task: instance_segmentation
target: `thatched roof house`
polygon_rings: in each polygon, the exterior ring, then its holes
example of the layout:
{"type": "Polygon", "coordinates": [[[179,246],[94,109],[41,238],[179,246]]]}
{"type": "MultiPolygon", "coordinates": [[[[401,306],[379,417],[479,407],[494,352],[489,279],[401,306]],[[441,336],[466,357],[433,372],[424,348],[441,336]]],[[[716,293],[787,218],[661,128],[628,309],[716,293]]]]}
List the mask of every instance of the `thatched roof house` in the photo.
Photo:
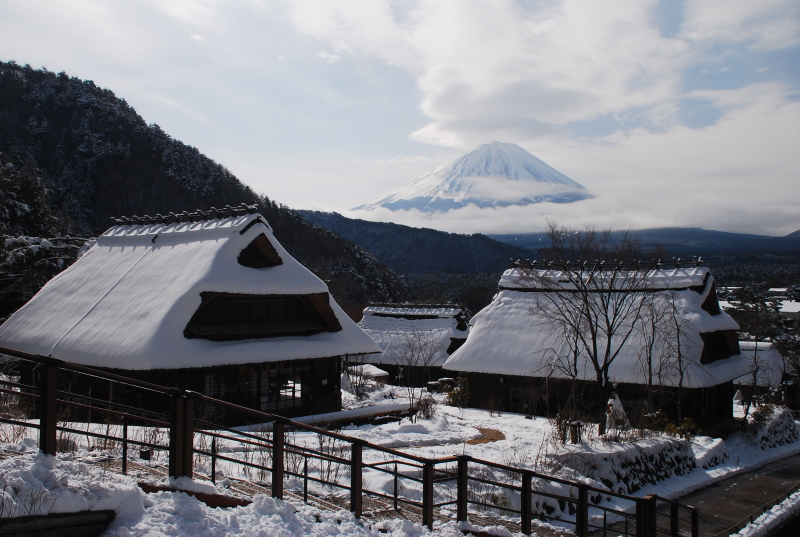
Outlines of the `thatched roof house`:
{"type": "Polygon", "coordinates": [[[348,318],[330,296],[326,284],[290,256],[273,236],[271,227],[253,206],[152,218],[124,218],[100,236],[97,241],[74,265],[48,282],[35,297],[0,326],[0,346],[80,364],[116,370],[216,396],[225,396],[242,404],[266,410],[293,408],[297,413],[338,406],[339,361],[344,355],[379,352],[376,344],[348,318]]]}
{"type": "Polygon", "coordinates": [[[469,331],[466,315],[455,305],[373,305],[365,308],[359,325],[375,342],[380,347],[381,353],[367,356],[364,361],[379,365],[394,375],[398,375],[398,367],[438,371],[449,356],[465,342],[469,331]]]}
{"type": "MultiPolygon", "coordinates": [[[[712,402],[697,418],[706,421],[731,412],[731,381],[750,371],[747,357],[739,353],[736,335],[737,323],[720,309],[716,297],[713,277],[706,267],[686,266],[668,269],[658,268],[640,273],[634,285],[630,273],[616,272],[613,278],[631,278],[612,288],[621,293],[630,293],[632,299],[625,307],[635,309],[646,300],[647,309],[664,312],[663,327],[656,335],[648,335],[646,316],[640,311],[626,319],[621,319],[616,341],[610,345],[619,351],[609,366],[609,379],[620,386],[618,392],[624,400],[641,402],[641,396],[625,392],[625,385],[647,385],[680,390],[713,390],[712,402]],[[669,322],[673,324],[671,333],[666,329],[669,322]]],[[[580,292],[564,273],[555,269],[517,266],[504,273],[499,284],[500,290],[492,302],[471,320],[471,331],[464,345],[443,364],[445,370],[469,376],[474,404],[528,412],[541,411],[542,393],[531,396],[531,379],[595,381],[596,377],[591,361],[582,352],[570,374],[564,364],[576,346],[560,327],[565,321],[550,316],[554,308],[571,308],[578,307],[571,297],[580,292]]],[[[596,272],[580,276],[602,282],[606,275],[596,272]]],[[[605,345],[607,339],[600,338],[599,344],[605,345]]]]}

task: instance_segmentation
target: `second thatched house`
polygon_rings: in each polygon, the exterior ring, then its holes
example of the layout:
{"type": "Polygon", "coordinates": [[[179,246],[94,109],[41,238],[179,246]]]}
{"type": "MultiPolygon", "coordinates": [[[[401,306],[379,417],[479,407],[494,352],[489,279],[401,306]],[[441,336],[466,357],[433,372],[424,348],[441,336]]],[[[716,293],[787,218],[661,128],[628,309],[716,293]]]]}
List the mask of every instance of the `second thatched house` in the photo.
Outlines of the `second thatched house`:
{"type": "Polygon", "coordinates": [[[536,414],[554,415],[566,406],[570,397],[588,414],[602,413],[598,368],[621,399],[629,416],[660,411],[672,420],[691,418],[703,428],[732,416],[733,379],[750,372],[750,360],[740,353],[736,335],[737,323],[719,308],[713,278],[707,267],[641,268],[573,266],[565,270],[544,265],[518,264],[503,274],[495,299],[471,320],[471,331],[464,345],[444,362],[444,370],[454,376],[467,376],[471,406],[536,414]]]}
{"type": "Polygon", "coordinates": [[[381,354],[366,355],[363,359],[368,363],[378,365],[389,373],[397,383],[418,385],[439,378],[443,364],[448,357],[465,342],[469,331],[466,315],[457,306],[449,304],[443,305],[428,304],[424,305],[389,305],[373,305],[365,308],[359,326],[380,346],[381,354]]]}

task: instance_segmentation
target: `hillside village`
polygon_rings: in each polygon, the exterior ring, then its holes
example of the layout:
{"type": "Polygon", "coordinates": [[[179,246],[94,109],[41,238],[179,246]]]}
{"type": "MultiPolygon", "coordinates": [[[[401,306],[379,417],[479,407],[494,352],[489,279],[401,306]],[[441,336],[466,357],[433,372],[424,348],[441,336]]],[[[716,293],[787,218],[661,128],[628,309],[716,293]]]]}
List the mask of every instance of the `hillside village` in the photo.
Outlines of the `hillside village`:
{"type": "MultiPolygon", "coordinates": [[[[242,531],[363,534],[587,535],[595,531],[643,537],[663,527],[697,536],[703,509],[680,500],[694,490],[800,452],[799,299],[793,250],[754,276],[750,258],[718,264],[671,256],[628,235],[551,224],[541,249],[518,248],[483,236],[420,232],[343,222],[340,217],[294,211],[248,189],[224,168],[145,122],[111,92],[74,78],[4,62],[0,68],[3,130],[0,147],[0,225],[4,238],[0,270],[0,353],[2,357],[0,425],[0,514],[22,532],[52,514],[81,513],[109,535],[143,534],[148,528],[201,527],[216,536],[241,523],[242,531]],[[432,260],[404,264],[403,257],[446,255],[467,248],[482,261],[460,271],[455,253],[437,273],[432,260]],[[314,222],[331,221],[363,237],[378,229],[387,236],[372,250],[314,222]],[[153,505],[186,513],[164,522],[153,505]],[[151,188],[164,189],[151,199],[139,195],[151,188]],[[392,249],[392,232],[408,241],[392,249]],[[115,195],[121,184],[134,191],[115,195]]],[[[771,525],[788,522],[800,499],[776,498],[771,525]]],[[[744,512],[723,530],[739,531],[753,515],[744,512]]]]}

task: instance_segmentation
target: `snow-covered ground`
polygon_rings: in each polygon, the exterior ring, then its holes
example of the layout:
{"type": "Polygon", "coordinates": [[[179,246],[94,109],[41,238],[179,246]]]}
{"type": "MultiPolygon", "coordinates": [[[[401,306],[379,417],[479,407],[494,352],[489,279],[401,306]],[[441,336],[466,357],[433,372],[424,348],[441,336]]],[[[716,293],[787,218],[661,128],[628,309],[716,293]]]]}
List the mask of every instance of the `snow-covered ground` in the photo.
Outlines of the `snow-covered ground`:
{"type": "MultiPolygon", "coordinates": [[[[133,478],[111,474],[90,463],[119,456],[115,450],[87,452],[77,436],[79,453],[48,457],[37,453],[32,439],[1,447],[18,453],[0,463],[1,516],[94,509],[115,509],[119,515],[106,534],[110,536],[147,535],[285,535],[289,537],[311,535],[461,535],[457,522],[438,524],[432,532],[407,520],[385,521],[368,528],[346,512],[328,513],[310,506],[261,497],[245,508],[212,509],[181,492],[141,493],[133,478]]],[[[638,442],[607,442],[586,431],[583,444],[563,446],[555,439],[551,422],[545,418],[526,419],[523,415],[440,406],[432,419],[405,420],[382,425],[347,426],[338,432],[423,457],[442,457],[462,453],[498,463],[537,470],[561,471],[594,485],[604,486],[622,467],[635,468],[637,455],[657,453],[693,458],[697,467],[672,471],[661,481],[646,484],[625,476],[608,488],[642,487],[628,492],[636,497],[652,492],[666,498],[676,498],[709,484],[800,451],[800,441],[763,449],[760,442],[738,431],[724,440],[696,436],[688,446],[675,447],[675,439],[650,436],[638,442]],[[566,455],[578,453],[597,459],[605,458],[608,471],[590,475],[574,464],[554,465],[566,455]],[[474,443],[485,435],[493,441],[474,443]]],[[[227,477],[247,477],[233,465],[220,463],[217,487],[208,482],[168,481],[161,483],[185,490],[226,493],[227,477]]],[[[744,535],[761,535],[759,527],[772,527],[800,509],[800,499],[797,494],[759,519],[759,523],[744,529],[744,535]]],[[[377,391],[371,399],[347,402],[356,407],[402,404],[404,390],[388,386],[377,391]]],[[[230,441],[218,445],[222,455],[253,460],[265,453],[253,453],[230,441]]],[[[367,472],[364,476],[365,487],[389,492],[391,479],[367,472]]],[[[290,437],[291,443],[320,448],[320,439],[315,433],[293,432],[290,437]]],[[[381,451],[365,449],[364,463],[384,461],[381,451]]],[[[286,486],[289,490],[303,486],[301,479],[287,479],[286,486]]],[[[785,427],[785,417],[776,416],[772,422],[785,427]]],[[[490,532],[509,535],[509,531],[497,526],[490,532]]],[[[417,497],[411,484],[404,494],[417,497]]],[[[339,477],[346,481],[350,477],[343,472],[339,477]]],[[[201,461],[198,471],[208,470],[201,461]]]]}

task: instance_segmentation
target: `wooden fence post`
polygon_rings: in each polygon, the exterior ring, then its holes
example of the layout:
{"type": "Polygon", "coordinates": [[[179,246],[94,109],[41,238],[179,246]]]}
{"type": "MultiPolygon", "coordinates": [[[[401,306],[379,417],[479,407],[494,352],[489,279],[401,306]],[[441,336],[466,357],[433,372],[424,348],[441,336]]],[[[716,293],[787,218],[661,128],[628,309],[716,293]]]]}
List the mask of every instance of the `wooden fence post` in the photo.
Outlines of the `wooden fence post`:
{"type": "Polygon", "coordinates": [[[52,359],[48,359],[45,363],[41,371],[41,378],[40,431],[39,446],[41,451],[50,455],[56,455],[57,451],[56,441],[57,437],[57,395],[56,391],[57,387],[58,365],[59,361],[52,359]]]}
{"type": "Polygon", "coordinates": [[[184,476],[193,477],[194,433],[194,392],[186,392],[175,389],[170,396],[170,432],[169,455],[169,475],[173,477],[180,477],[184,476]]]}
{"type": "Polygon", "coordinates": [[[430,529],[433,529],[433,514],[434,492],[434,467],[432,462],[426,462],[423,467],[422,500],[422,524],[430,529]]]}
{"type": "Polygon", "coordinates": [[[469,456],[462,455],[458,457],[457,482],[457,521],[468,521],[468,468],[469,456]]]}
{"type": "Polygon", "coordinates": [[[351,473],[350,496],[350,510],[356,518],[361,518],[362,514],[362,491],[363,483],[362,444],[354,441],[351,445],[351,473]]]}
{"type": "MultiPolygon", "coordinates": [[[[578,489],[578,500],[576,506],[576,524],[575,533],[576,537],[587,537],[589,532],[589,491],[587,487],[579,484],[578,489]]],[[[638,512],[638,504],[637,506],[637,514],[638,512]]]]}
{"type": "Polygon", "coordinates": [[[128,417],[126,413],[123,417],[123,435],[122,458],[122,471],[123,475],[127,475],[128,451],[128,417]]]}
{"type": "Polygon", "coordinates": [[[649,503],[645,498],[637,498],[635,504],[636,502],[636,537],[649,537],[648,528],[648,523],[649,517],[647,511],[648,511],[649,503]]]}
{"type": "Polygon", "coordinates": [[[285,426],[283,422],[277,421],[273,423],[273,457],[272,480],[272,497],[276,498],[283,499],[284,463],[284,458],[285,426]]]}
{"type": "Polygon", "coordinates": [[[532,495],[532,475],[526,472],[522,474],[520,499],[521,503],[520,507],[521,511],[521,532],[526,535],[531,535],[532,507],[531,508],[532,495]]]}
{"type": "Polygon", "coordinates": [[[644,498],[636,500],[636,537],[647,537],[655,534],[657,525],[657,496],[652,494],[648,494],[644,498]]]}
{"type": "Polygon", "coordinates": [[[679,503],[672,503],[670,506],[670,537],[679,537],[679,503]]]}
{"type": "Polygon", "coordinates": [[[195,403],[199,396],[196,392],[185,391],[184,414],[183,437],[183,466],[181,469],[181,475],[193,478],[194,446],[194,431],[195,403]]]}

